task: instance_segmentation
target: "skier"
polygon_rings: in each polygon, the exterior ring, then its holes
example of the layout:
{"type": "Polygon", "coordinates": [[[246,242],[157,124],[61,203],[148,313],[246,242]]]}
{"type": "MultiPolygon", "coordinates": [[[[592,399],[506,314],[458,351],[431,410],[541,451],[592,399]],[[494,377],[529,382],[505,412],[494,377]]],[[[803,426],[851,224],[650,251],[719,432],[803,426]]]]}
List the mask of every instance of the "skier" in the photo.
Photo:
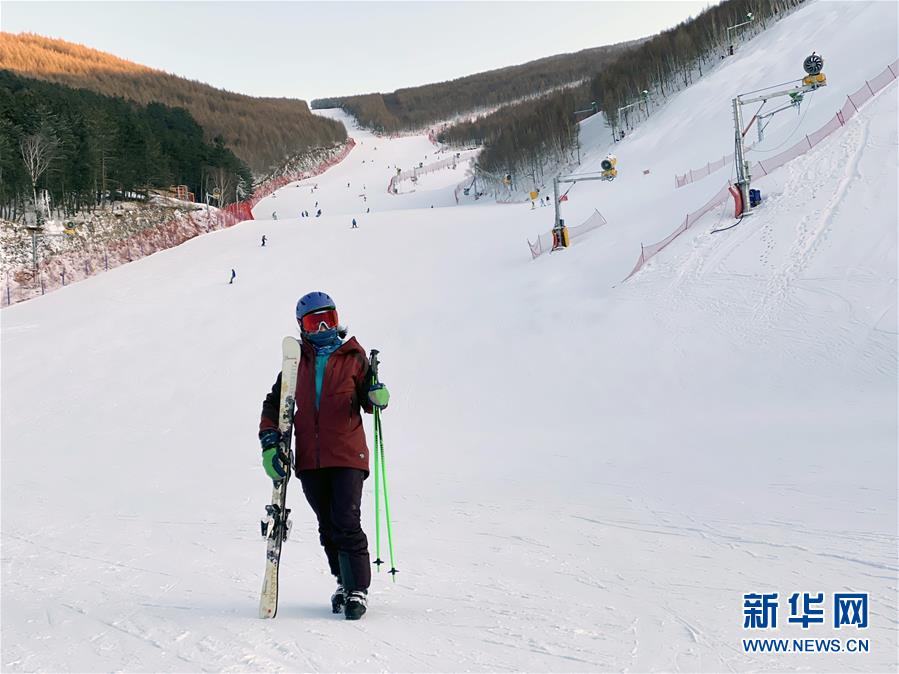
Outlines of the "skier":
{"type": "Polygon", "coordinates": [[[230,279],[229,284],[232,284],[236,277],[236,273],[235,269],[232,268],[231,271],[231,275],[230,279]]]}
{"type": "Polygon", "coordinates": [[[322,212],[321,208],[320,210],[319,208],[316,215],[316,217],[320,217],[322,212]]]}
{"type": "Polygon", "coordinates": [[[352,224],[351,228],[359,228],[357,227],[357,223],[354,217],[352,220],[352,224]]]}
{"type": "Polygon", "coordinates": [[[277,220],[278,218],[277,212],[275,210],[272,214],[272,218],[273,220],[277,220]]]}
{"type": "Polygon", "coordinates": [[[261,241],[261,246],[264,247],[265,247],[266,243],[266,237],[263,233],[261,241]]]}
{"type": "MultiPolygon", "coordinates": [[[[369,474],[368,450],[359,409],[371,414],[375,408],[386,409],[390,394],[384,384],[372,384],[373,378],[365,351],[353,336],[345,341],[346,328],[340,325],[335,302],[324,292],[311,292],[298,299],[296,316],[301,332],[301,354],[295,394],[297,410],[294,417],[296,447],[295,472],[301,482],[304,494],[318,521],[320,540],[337,587],[331,598],[333,613],[343,612],[346,620],[357,620],[366,612],[367,596],[371,575],[367,538],[361,526],[361,501],[363,482],[369,474]]],[[[289,469],[278,456],[279,435],[278,421],[281,373],[263,403],[259,431],[263,463],[267,476],[278,482],[289,469]]]]}

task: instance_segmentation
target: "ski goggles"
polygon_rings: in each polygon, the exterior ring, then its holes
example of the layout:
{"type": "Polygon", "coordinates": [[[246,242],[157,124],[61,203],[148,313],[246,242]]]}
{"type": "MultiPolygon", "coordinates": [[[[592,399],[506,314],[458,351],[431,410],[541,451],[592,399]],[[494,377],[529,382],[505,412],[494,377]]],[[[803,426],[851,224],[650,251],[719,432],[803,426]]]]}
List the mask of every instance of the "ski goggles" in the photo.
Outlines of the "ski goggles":
{"type": "Polygon", "coordinates": [[[308,313],[298,320],[298,321],[303,332],[314,334],[324,330],[332,329],[337,327],[339,322],[336,309],[331,308],[308,313]]]}

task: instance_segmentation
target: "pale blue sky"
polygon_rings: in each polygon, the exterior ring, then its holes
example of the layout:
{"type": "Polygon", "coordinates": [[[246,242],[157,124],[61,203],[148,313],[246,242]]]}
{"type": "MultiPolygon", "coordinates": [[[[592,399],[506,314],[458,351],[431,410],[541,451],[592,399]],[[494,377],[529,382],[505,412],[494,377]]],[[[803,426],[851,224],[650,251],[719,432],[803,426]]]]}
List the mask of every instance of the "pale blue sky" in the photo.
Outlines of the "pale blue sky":
{"type": "Polygon", "coordinates": [[[652,35],[697,14],[714,1],[704,1],[478,2],[218,2],[3,2],[0,6],[0,28],[7,32],[30,32],[80,43],[136,62],[219,87],[256,96],[286,96],[306,99],[380,91],[441,81],[556,54],[652,35]]]}

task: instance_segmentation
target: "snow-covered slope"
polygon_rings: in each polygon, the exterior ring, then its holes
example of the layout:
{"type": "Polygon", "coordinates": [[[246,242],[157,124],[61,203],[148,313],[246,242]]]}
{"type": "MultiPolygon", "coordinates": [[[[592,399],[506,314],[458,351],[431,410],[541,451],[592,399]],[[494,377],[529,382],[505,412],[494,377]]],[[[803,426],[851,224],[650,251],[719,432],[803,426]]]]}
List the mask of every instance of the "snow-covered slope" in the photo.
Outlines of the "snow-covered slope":
{"type": "MultiPolygon", "coordinates": [[[[889,86],[842,130],[759,185],[768,199],[758,213],[724,234],[707,234],[726,211],[711,214],[624,285],[642,242],[657,240],[721,185],[715,176],[675,192],[673,174],[731,151],[726,110],[733,93],[792,78],[812,48],[827,58],[830,86],[819,93],[797,133],[817,128],[819,107],[830,116],[866,74],[896,58],[895,3],[816,3],[797,12],[747,46],[616,147],[622,176],[611,184],[579,183],[564,206],[569,224],[599,208],[610,222],[563,253],[530,260],[524,238],[551,226],[550,209],[516,205],[448,207],[458,176],[431,174],[427,189],[391,197],[385,191],[390,172],[434,151],[425,138],[377,139],[353,131],[360,143],[345,162],[309,185],[285,187],[255,215],[279,214],[208,235],[2,312],[2,663],[3,671],[773,671],[895,671],[897,542],[896,249],[897,86],[889,86]],[[260,405],[278,369],[280,337],[295,333],[293,306],[299,294],[320,287],[336,297],[342,318],[365,347],[382,350],[381,375],[393,394],[384,422],[399,576],[375,574],[368,616],[352,625],[329,614],[331,585],[311,514],[293,482],[294,532],[284,549],[280,614],[273,622],[255,618],[264,556],[257,523],[271,490],[261,469],[255,431],[260,405]],[[806,630],[787,622],[793,592],[868,592],[870,627],[834,629],[829,622],[806,630]],[[870,653],[744,654],[742,638],[869,638],[870,653]],[[779,592],[778,631],[743,631],[743,594],[779,592]],[[295,218],[317,199],[322,218],[295,218]]],[[[768,127],[771,147],[790,137],[796,117],[768,127]]],[[[364,523],[373,540],[372,495],[366,492],[364,523]]],[[[608,150],[602,140],[584,151],[597,160],[608,150]]]]}
{"type": "Polygon", "coordinates": [[[469,152],[456,166],[425,175],[414,184],[407,180],[398,186],[399,195],[388,194],[388,184],[398,169],[405,171],[418,166],[432,164],[453,156],[430,142],[426,136],[412,136],[396,138],[381,138],[357,126],[354,120],[338,109],[315,111],[320,114],[342,122],[357,144],[345,160],[322,175],[291,184],[259,202],[253,209],[255,218],[270,218],[276,213],[280,223],[283,219],[302,223],[301,211],[307,211],[313,218],[320,208],[324,217],[342,215],[347,224],[353,217],[361,222],[368,213],[382,213],[386,211],[449,206],[456,205],[453,188],[464,179],[470,169],[469,152]]]}

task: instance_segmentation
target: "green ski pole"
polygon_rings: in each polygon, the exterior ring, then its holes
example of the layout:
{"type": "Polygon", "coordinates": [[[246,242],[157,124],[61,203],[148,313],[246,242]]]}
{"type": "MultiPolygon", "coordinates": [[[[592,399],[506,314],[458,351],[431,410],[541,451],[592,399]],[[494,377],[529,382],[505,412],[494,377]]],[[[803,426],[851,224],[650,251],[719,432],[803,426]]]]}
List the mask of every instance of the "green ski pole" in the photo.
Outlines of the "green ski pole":
{"type": "MultiPolygon", "coordinates": [[[[379,496],[380,478],[379,472],[380,458],[380,426],[379,411],[376,407],[374,411],[373,468],[374,478],[375,512],[376,554],[376,558],[373,563],[380,572],[380,566],[384,563],[380,556],[380,500],[379,496]]],[[[371,368],[372,376],[370,384],[376,384],[379,361],[377,357],[379,352],[378,350],[372,349],[370,355],[371,368]]]]}
{"type": "MultiPolygon", "coordinates": [[[[376,511],[376,559],[374,563],[380,570],[380,565],[384,563],[380,558],[380,515],[379,482],[384,496],[384,506],[388,538],[388,544],[391,566],[390,572],[395,583],[395,575],[398,571],[394,562],[392,536],[386,475],[386,463],[384,453],[383,433],[380,416],[380,410],[376,408],[374,412],[374,444],[376,511]]],[[[378,376],[379,361],[378,356],[379,350],[371,349],[370,358],[373,385],[379,383],[378,376]]]]}
{"type": "Polygon", "coordinates": [[[375,412],[373,465],[374,479],[375,514],[376,550],[376,558],[373,563],[380,572],[380,565],[384,563],[380,558],[380,535],[379,482],[379,427],[377,409],[375,412]]]}
{"type": "Polygon", "coordinates": [[[383,482],[384,500],[384,506],[388,539],[388,545],[390,558],[391,568],[389,572],[392,576],[394,582],[398,572],[394,560],[394,554],[392,541],[391,524],[386,473],[386,465],[382,431],[380,427],[379,414],[377,418],[378,430],[378,435],[380,442],[381,478],[383,482]]]}

